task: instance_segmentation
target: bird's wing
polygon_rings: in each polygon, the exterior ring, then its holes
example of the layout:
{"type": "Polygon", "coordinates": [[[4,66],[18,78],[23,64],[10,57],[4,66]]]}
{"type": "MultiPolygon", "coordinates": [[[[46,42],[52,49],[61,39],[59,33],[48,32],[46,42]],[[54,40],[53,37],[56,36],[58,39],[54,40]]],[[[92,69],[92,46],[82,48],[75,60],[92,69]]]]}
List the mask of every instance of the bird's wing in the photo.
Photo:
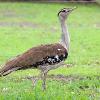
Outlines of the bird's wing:
{"type": "Polygon", "coordinates": [[[53,64],[52,61],[53,63],[52,58],[54,61],[54,59],[59,62],[61,58],[62,61],[64,57],[65,58],[68,56],[66,55],[67,53],[66,49],[61,45],[59,44],[50,44],[48,45],[43,45],[36,47],[34,47],[24,53],[20,55],[15,57],[15,58],[11,60],[6,63],[4,68],[2,69],[6,70],[4,71],[9,70],[13,68],[25,69],[33,67],[33,68],[38,66],[41,65],[48,63],[49,64],[53,64]]]}

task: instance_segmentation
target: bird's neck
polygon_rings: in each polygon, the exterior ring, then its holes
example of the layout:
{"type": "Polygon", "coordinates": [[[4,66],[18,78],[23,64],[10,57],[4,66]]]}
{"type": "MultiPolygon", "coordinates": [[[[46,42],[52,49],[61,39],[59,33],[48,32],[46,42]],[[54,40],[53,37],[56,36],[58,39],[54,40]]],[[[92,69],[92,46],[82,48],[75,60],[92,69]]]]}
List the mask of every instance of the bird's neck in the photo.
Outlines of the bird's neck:
{"type": "Polygon", "coordinates": [[[60,21],[61,24],[62,34],[60,43],[68,50],[66,51],[69,51],[70,39],[69,33],[68,32],[68,28],[65,22],[66,21],[60,21]]]}

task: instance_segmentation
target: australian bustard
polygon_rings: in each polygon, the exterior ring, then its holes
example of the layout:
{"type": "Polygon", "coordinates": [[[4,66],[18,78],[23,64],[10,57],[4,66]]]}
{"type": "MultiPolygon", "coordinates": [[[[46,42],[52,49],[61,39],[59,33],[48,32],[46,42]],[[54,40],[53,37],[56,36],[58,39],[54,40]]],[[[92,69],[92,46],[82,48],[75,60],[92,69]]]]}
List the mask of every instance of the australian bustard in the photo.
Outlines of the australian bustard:
{"type": "MultiPolygon", "coordinates": [[[[67,58],[69,49],[70,39],[67,27],[65,23],[65,21],[70,13],[75,9],[75,7],[73,8],[63,8],[63,9],[59,11],[58,16],[61,24],[62,34],[60,42],[58,43],[51,44],[38,46],[39,47],[34,47],[30,49],[24,53],[15,57],[14,59],[8,61],[0,71],[0,77],[5,76],[14,71],[26,69],[31,68],[36,68],[40,70],[41,71],[41,75],[40,76],[43,81],[42,85],[44,90],[46,87],[45,83],[46,81],[46,77],[49,70],[54,69],[62,65],[66,58],[67,58]]],[[[37,80],[34,80],[34,85],[36,81],[37,80]]]]}

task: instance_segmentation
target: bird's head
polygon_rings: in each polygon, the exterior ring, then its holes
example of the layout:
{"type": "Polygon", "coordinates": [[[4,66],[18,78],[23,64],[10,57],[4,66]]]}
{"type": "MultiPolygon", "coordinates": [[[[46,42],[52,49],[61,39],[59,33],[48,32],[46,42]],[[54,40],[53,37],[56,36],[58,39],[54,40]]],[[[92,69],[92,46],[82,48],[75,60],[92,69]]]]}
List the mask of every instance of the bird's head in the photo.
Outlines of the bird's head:
{"type": "Polygon", "coordinates": [[[75,7],[71,8],[64,8],[62,9],[58,12],[58,16],[61,21],[65,21],[68,15],[75,9],[77,8],[75,7]]]}

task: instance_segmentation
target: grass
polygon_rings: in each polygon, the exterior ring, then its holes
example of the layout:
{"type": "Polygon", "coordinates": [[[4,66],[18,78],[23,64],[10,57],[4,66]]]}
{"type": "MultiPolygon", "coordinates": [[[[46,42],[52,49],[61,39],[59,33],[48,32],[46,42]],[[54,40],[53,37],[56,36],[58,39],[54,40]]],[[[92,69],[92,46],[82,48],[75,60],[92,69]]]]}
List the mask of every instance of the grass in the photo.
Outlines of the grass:
{"type": "Polygon", "coordinates": [[[43,92],[41,89],[41,79],[38,83],[35,89],[32,88],[32,84],[31,81],[26,79],[25,77],[30,76],[34,76],[38,75],[39,71],[37,70],[28,70],[15,72],[5,77],[0,78],[0,100],[100,100],[100,20],[99,22],[100,16],[100,8],[98,5],[94,4],[67,4],[69,3],[61,4],[52,4],[26,3],[0,3],[0,65],[4,64],[7,60],[15,56],[24,52],[30,48],[41,44],[54,43],[58,41],[59,41],[61,33],[60,25],[57,17],[57,13],[60,8],[77,6],[79,8],[73,12],[69,17],[67,21],[71,38],[71,43],[69,55],[68,59],[66,60],[66,64],[69,64],[73,66],[68,68],[65,66],[66,67],[61,67],[55,70],[50,71],[49,74],[68,76],[71,77],[69,81],[66,77],[66,81],[63,81],[63,78],[59,80],[56,79],[54,80],[48,78],[47,83],[47,90],[43,92]]]}

